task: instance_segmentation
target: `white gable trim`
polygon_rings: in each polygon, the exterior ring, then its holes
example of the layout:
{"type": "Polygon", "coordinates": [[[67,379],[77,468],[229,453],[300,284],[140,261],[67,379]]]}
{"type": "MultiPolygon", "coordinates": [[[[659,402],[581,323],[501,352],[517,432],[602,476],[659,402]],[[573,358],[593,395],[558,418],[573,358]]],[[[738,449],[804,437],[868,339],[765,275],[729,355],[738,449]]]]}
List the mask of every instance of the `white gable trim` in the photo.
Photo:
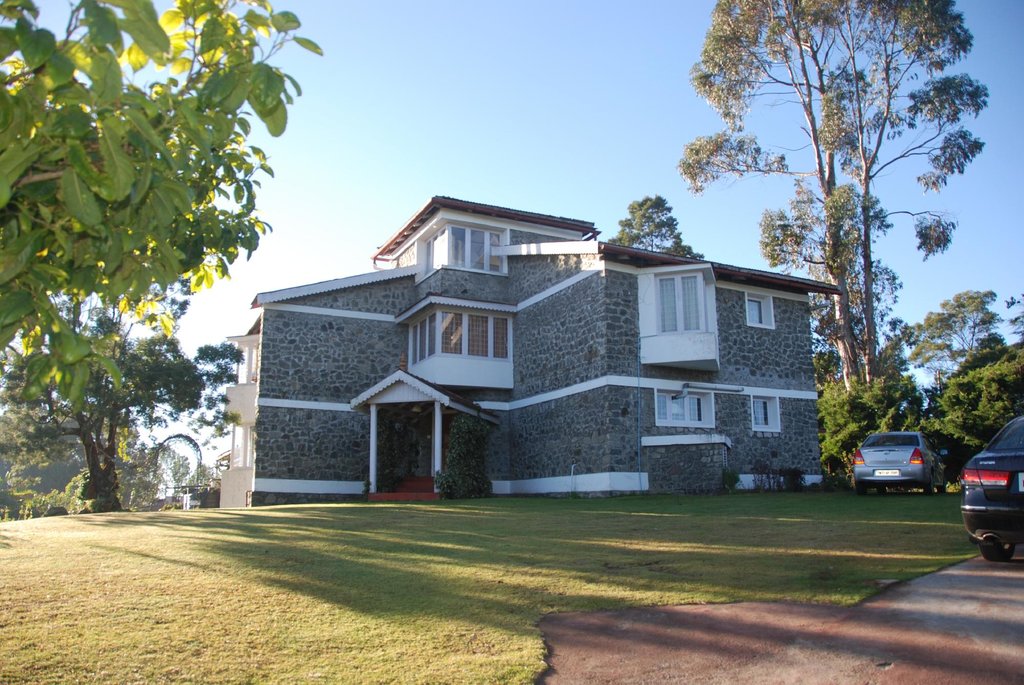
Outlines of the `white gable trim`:
{"type": "Polygon", "coordinates": [[[427,399],[439,402],[445,406],[449,406],[451,400],[448,396],[441,393],[406,372],[398,370],[351,400],[350,404],[353,408],[357,408],[361,405],[368,403],[393,385],[403,383],[416,390],[427,399]]]}
{"type": "MultiPolygon", "coordinates": [[[[556,390],[509,402],[491,402],[483,401],[478,403],[482,408],[497,411],[509,411],[563,398],[604,387],[622,387],[661,390],[682,390],[684,381],[647,378],[636,379],[637,377],[608,375],[556,390]]],[[[766,396],[790,399],[817,400],[817,391],[809,391],[748,387],[710,383],[699,383],[699,389],[708,391],[734,394],[741,392],[750,395],[766,396]]],[[[696,388],[698,384],[690,382],[690,387],[696,388]]]]}
{"type": "Polygon", "coordinates": [[[595,269],[582,271],[554,285],[519,303],[516,308],[517,311],[521,311],[568,288],[585,279],[598,274],[603,273],[603,269],[595,269]]]}
{"type": "Polygon", "coordinates": [[[445,306],[457,308],[481,310],[490,312],[513,313],[517,312],[517,307],[513,305],[440,296],[428,296],[409,309],[393,319],[396,323],[402,323],[408,320],[424,309],[431,306],[445,306]]]}
{"type": "Polygon", "coordinates": [[[415,266],[410,266],[385,270],[325,281],[317,283],[258,294],[255,301],[255,306],[262,306],[268,303],[277,302],[317,294],[391,280],[409,276],[415,276],[419,269],[415,266]]]}
{"type": "Polygon", "coordinates": [[[334,317],[387,322],[393,324],[396,320],[396,316],[372,312],[366,312],[351,310],[345,310],[281,303],[272,303],[263,306],[267,310],[284,311],[334,317]]]}

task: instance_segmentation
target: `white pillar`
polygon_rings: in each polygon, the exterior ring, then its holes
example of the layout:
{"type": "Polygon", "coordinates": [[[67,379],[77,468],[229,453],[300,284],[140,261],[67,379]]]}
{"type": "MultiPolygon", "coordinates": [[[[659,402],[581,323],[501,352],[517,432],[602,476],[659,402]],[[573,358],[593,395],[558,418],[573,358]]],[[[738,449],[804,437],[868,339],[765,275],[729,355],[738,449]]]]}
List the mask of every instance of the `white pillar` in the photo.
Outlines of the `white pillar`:
{"type": "Polygon", "coordinates": [[[377,464],[378,460],[377,447],[377,429],[378,419],[377,412],[378,408],[376,404],[370,404],[370,432],[369,479],[370,483],[369,490],[370,493],[377,493],[377,464]]]}
{"type": "Polygon", "coordinates": [[[433,467],[431,475],[434,476],[442,469],[442,410],[440,401],[434,401],[434,424],[432,440],[432,447],[433,467]]]}

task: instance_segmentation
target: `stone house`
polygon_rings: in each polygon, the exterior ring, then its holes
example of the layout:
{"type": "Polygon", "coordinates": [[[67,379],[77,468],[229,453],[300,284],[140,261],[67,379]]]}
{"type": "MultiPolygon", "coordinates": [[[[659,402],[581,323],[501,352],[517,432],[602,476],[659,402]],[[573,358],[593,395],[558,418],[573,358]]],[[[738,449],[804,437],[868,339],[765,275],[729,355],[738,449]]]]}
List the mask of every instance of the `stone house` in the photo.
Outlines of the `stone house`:
{"type": "Polygon", "coordinates": [[[457,413],[477,415],[492,425],[486,465],[496,494],[604,494],[634,492],[702,493],[721,488],[723,470],[736,471],[748,484],[759,466],[798,468],[812,477],[819,473],[815,391],[811,347],[809,293],[834,293],[833,287],[806,279],[602,243],[593,223],[434,196],[373,255],[374,272],[259,294],[253,304],[261,314],[248,334],[230,339],[246,353],[239,384],[228,389],[230,407],[242,417],[235,431],[230,464],[222,479],[222,507],[343,500],[378,491],[378,439],[382,422],[399,422],[417,436],[405,472],[424,479],[444,469],[448,427],[457,413]]]}

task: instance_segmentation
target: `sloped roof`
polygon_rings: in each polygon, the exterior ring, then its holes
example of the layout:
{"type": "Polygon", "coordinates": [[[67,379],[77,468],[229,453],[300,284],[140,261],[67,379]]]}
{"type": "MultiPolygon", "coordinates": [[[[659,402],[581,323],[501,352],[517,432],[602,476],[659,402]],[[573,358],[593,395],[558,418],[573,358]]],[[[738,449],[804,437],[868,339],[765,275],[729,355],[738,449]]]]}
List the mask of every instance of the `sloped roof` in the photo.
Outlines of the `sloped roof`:
{"type": "Polygon", "coordinates": [[[735,266],[709,260],[691,258],[600,242],[599,252],[610,259],[640,267],[653,266],[710,264],[716,277],[723,280],[804,293],[813,292],[830,295],[839,294],[839,289],[833,285],[810,279],[783,274],[735,266]]]}
{"type": "Polygon", "coordinates": [[[579,232],[583,239],[593,239],[599,233],[593,223],[580,220],[512,209],[491,205],[466,201],[444,196],[434,196],[390,238],[383,244],[373,256],[374,261],[391,259],[396,249],[401,245],[433,216],[437,212],[443,209],[453,210],[579,232]]]}
{"type": "Polygon", "coordinates": [[[393,268],[310,284],[257,294],[253,304],[254,308],[270,303],[293,299],[301,297],[391,280],[418,274],[418,267],[413,266],[398,268],[393,268]]]}

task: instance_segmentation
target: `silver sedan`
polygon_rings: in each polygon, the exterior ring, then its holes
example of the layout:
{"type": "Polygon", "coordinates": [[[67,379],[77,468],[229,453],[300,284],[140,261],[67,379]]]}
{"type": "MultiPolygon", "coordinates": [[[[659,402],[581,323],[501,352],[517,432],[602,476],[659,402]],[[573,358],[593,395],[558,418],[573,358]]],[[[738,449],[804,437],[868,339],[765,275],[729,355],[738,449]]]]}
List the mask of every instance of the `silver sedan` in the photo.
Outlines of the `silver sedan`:
{"type": "Polygon", "coordinates": [[[918,432],[887,432],[873,434],[867,437],[862,445],[855,453],[853,467],[855,488],[858,495],[864,495],[871,486],[881,492],[890,487],[908,487],[923,488],[926,495],[945,491],[945,486],[943,465],[940,456],[934,452],[923,435],[918,432]]]}

